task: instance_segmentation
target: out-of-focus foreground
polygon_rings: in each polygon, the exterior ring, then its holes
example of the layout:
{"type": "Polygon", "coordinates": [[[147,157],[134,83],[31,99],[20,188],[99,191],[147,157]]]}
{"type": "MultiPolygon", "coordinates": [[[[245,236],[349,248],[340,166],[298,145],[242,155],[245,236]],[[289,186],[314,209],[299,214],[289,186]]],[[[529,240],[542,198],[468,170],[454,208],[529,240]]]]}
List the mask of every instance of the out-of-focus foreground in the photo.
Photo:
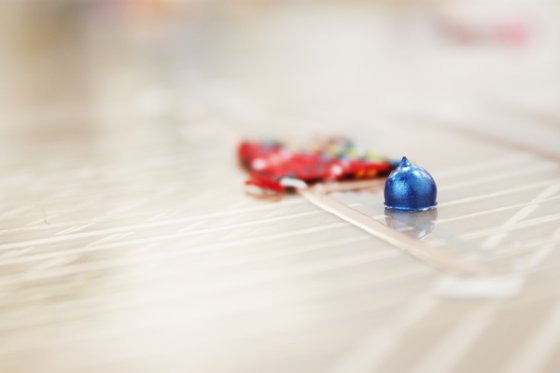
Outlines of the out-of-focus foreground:
{"type": "MultiPolygon", "coordinates": [[[[0,370],[8,372],[469,372],[556,372],[560,371],[560,293],[557,286],[560,202],[560,3],[554,0],[484,1],[426,1],[92,0],[10,0],[0,4],[0,370]],[[395,158],[405,154],[431,170],[441,189],[439,210],[417,238],[433,249],[453,247],[446,255],[499,269],[500,277],[470,282],[429,266],[295,195],[276,203],[254,200],[243,194],[244,175],[235,158],[235,145],[242,136],[298,139],[314,134],[344,134],[366,147],[395,158]]],[[[333,197],[398,230],[411,225],[384,214],[378,187],[367,192],[333,197]]]]}

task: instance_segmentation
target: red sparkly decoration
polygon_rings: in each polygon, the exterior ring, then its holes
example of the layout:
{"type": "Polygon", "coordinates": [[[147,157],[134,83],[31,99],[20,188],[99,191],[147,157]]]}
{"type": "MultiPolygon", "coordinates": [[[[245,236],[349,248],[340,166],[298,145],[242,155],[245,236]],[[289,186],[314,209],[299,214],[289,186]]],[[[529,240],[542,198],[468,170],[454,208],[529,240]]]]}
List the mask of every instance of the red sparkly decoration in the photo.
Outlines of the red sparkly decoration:
{"type": "Polygon", "coordinates": [[[304,148],[295,148],[279,142],[261,142],[243,141],[238,148],[238,155],[241,165],[250,172],[250,177],[245,184],[263,193],[281,194],[287,190],[302,189],[309,185],[320,182],[365,179],[370,179],[386,175],[392,171],[393,167],[388,160],[374,153],[370,152],[359,154],[350,140],[342,138],[333,138],[325,140],[313,142],[304,148]]]}

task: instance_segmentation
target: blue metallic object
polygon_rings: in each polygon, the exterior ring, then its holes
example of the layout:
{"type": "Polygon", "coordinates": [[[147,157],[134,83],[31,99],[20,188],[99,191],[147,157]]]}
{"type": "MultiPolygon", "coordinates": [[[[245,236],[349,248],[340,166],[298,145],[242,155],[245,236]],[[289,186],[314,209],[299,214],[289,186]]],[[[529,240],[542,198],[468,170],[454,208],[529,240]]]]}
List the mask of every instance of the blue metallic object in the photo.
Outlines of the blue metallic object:
{"type": "Polygon", "coordinates": [[[434,179],[426,170],[413,164],[404,156],[399,165],[389,176],[386,181],[384,194],[385,196],[385,204],[386,208],[407,211],[424,211],[432,209],[436,207],[437,189],[434,179]]]}

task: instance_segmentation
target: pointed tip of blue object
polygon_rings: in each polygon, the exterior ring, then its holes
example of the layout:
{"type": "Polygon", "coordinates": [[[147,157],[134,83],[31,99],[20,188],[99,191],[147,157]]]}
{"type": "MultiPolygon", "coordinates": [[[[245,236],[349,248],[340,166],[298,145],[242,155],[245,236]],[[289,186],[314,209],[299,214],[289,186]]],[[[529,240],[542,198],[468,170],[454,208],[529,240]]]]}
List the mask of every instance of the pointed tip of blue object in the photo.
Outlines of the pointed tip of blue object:
{"type": "Polygon", "coordinates": [[[404,155],[399,165],[389,176],[385,185],[385,205],[387,208],[406,211],[425,211],[435,208],[437,204],[437,188],[433,177],[424,169],[413,164],[404,155]]]}
{"type": "Polygon", "coordinates": [[[406,156],[403,156],[400,162],[399,167],[410,167],[411,165],[410,161],[408,160],[406,156]]]}

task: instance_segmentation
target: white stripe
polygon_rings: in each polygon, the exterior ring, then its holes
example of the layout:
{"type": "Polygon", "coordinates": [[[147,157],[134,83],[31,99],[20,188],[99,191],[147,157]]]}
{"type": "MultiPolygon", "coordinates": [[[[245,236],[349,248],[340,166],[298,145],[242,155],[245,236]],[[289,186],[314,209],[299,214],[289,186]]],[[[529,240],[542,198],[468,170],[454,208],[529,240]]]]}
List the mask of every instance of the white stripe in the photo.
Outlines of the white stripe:
{"type": "Polygon", "coordinates": [[[560,343],[560,304],[557,304],[537,331],[532,339],[528,341],[522,350],[516,355],[512,356],[510,363],[504,371],[506,373],[520,373],[537,372],[541,370],[547,362],[558,350],[560,343]]]}
{"type": "Polygon", "coordinates": [[[3,212],[0,216],[0,219],[4,219],[15,215],[18,214],[31,210],[34,206],[30,205],[23,205],[25,206],[21,206],[14,208],[14,209],[3,212]]]}
{"type": "MultiPolygon", "coordinates": [[[[82,254],[88,252],[93,252],[105,249],[132,245],[137,246],[149,242],[156,242],[172,238],[185,238],[193,235],[200,234],[219,232],[224,230],[229,231],[229,235],[235,235],[239,233],[234,229],[239,228],[257,226],[264,223],[277,222],[283,220],[289,220],[296,217],[309,216],[322,212],[319,210],[301,213],[259,220],[225,226],[195,230],[184,232],[180,229],[178,232],[169,234],[143,238],[132,239],[128,241],[123,241],[102,245],[100,243],[125,237],[130,235],[134,232],[129,232],[119,233],[104,237],[84,246],[63,250],[59,250],[16,259],[14,260],[0,262],[0,266],[10,264],[42,260],[49,258],[67,255],[82,254]]],[[[342,223],[335,223],[340,225],[342,223]]]]}
{"type": "Polygon", "coordinates": [[[329,373],[367,373],[374,372],[383,362],[398,346],[406,332],[419,321],[431,312],[436,305],[436,301],[429,294],[427,297],[421,298],[411,304],[402,306],[403,312],[396,316],[392,322],[386,324],[381,328],[376,329],[369,335],[365,337],[363,341],[346,356],[341,359],[329,373]]]}
{"type": "Polygon", "coordinates": [[[446,185],[439,190],[446,190],[466,187],[481,184],[488,182],[507,178],[513,176],[521,175],[525,175],[529,177],[532,172],[537,172],[552,169],[556,169],[559,167],[555,164],[549,163],[551,164],[544,164],[538,167],[532,168],[528,170],[524,169],[517,169],[501,173],[496,173],[488,176],[475,179],[470,179],[466,181],[449,185],[446,185]]]}
{"type": "MultiPolygon", "coordinates": [[[[491,209],[486,210],[473,213],[467,214],[445,219],[439,219],[434,222],[438,224],[451,222],[479,216],[491,214],[496,212],[505,211],[516,208],[522,208],[528,206],[531,202],[522,203],[491,209]]],[[[547,199],[540,202],[545,202],[554,201],[560,199],[560,195],[556,197],[549,198],[547,199]]]]}
{"type": "Polygon", "coordinates": [[[464,203],[496,197],[508,194],[531,189],[542,186],[550,185],[553,183],[558,183],[558,179],[552,179],[543,181],[508,189],[498,190],[500,191],[484,194],[479,194],[475,196],[458,199],[438,204],[439,209],[440,208],[445,206],[446,207],[464,203]]]}
{"type": "MultiPolygon", "coordinates": [[[[255,206],[236,210],[229,210],[221,212],[184,217],[180,218],[163,221],[156,221],[155,216],[151,216],[146,223],[113,228],[118,231],[129,229],[146,228],[178,224],[195,220],[224,217],[256,211],[266,210],[275,211],[277,208],[306,203],[305,200],[298,198],[292,198],[273,205],[271,204],[255,206]],[[156,225],[151,226],[152,223],[156,225]]],[[[66,227],[70,224],[64,223],[55,223],[45,226],[44,222],[44,218],[36,221],[39,226],[33,226],[33,224],[28,224],[27,226],[0,230],[0,235],[8,233],[20,232],[21,231],[25,232],[39,230],[44,230],[61,227],[66,227]]],[[[82,222],[77,221],[72,223],[72,225],[79,224],[94,223],[99,222],[103,223],[104,219],[90,219],[82,222]]],[[[103,230],[98,234],[114,233],[103,230]]],[[[49,215],[50,218],[59,215],[49,215]]],[[[95,203],[88,202],[89,206],[95,203]]],[[[125,215],[122,217],[127,217],[130,215],[125,215]]]]}
{"type": "Polygon", "coordinates": [[[486,307],[475,311],[460,321],[442,338],[438,342],[433,349],[416,367],[413,373],[445,373],[452,372],[454,368],[468,352],[470,348],[493,321],[491,312],[486,307]]]}
{"type": "MultiPolygon", "coordinates": [[[[202,219],[222,217],[240,214],[253,211],[266,210],[272,208],[271,206],[257,206],[259,207],[247,208],[248,209],[201,215],[163,221],[140,224],[136,224],[114,228],[104,229],[95,231],[72,234],[25,241],[16,242],[12,243],[0,244],[0,250],[25,247],[35,245],[47,244],[57,242],[61,242],[73,239],[90,237],[100,235],[110,234],[150,228],[181,224],[186,222],[199,220],[202,219]]],[[[302,203],[303,199],[299,199],[288,204],[297,204],[293,202],[302,203]]],[[[279,207],[286,206],[286,204],[276,206],[279,207]]],[[[218,229],[225,229],[228,227],[221,227],[218,229]]]]}
{"type": "Polygon", "coordinates": [[[481,230],[459,236],[464,239],[470,239],[485,236],[501,230],[508,231],[524,228],[544,223],[552,222],[560,219],[560,214],[554,214],[541,217],[523,221],[507,227],[502,226],[489,229],[481,230]]]}
{"type": "Polygon", "coordinates": [[[538,244],[539,248],[532,253],[529,257],[516,265],[516,269],[520,271],[529,271],[537,267],[541,263],[556,249],[558,241],[560,241],[560,227],[552,235],[552,240],[545,243],[538,244]]]}
{"type": "MultiPolygon", "coordinates": [[[[100,261],[92,264],[78,265],[62,268],[58,273],[47,273],[43,275],[35,277],[27,277],[20,274],[9,279],[2,279],[1,285],[12,283],[21,283],[27,281],[35,281],[41,279],[50,279],[73,274],[112,268],[116,268],[133,264],[152,261],[156,259],[176,258],[198,252],[206,252],[220,250],[232,247],[261,242],[277,240],[283,238],[296,236],[344,227],[348,227],[348,223],[334,223],[331,224],[278,234],[261,237],[228,242],[224,244],[217,244],[185,249],[181,248],[177,250],[158,253],[155,255],[139,257],[130,257],[129,259],[100,261]]],[[[104,248],[112,247],[129,246],[133,244],[137,246],[179,236],[175,234],[157,237],[151,237],[131,242],[119,243],[111,245],[106,245],[104,248]]],[[[62,253],[58,252],[59,255],[67,255],[80,254],[84,252],[91,251],[92,248],[82,248],[62,253]]],[[[97,251],[100,247],[95,248],[97,251]]]]}
{"type": "Polygon", "coordinates": [[[509,164],[522,162],[529,161],[534,161],[534,158],[530,158],[525,154],[519,154],[515,156],[509,156],[495,159],[491,161],[485,161],[478,163],[468,165],[459,169],[455,168],[440,172],[434,172],[438,180],[459,175],[467,174],[471,172],[478,172],[485,169],[491,169],[496,166],[500,166],[509,164]]]}
{"type": "MultiPolygon", "coordinates": [[[[560,189],[560,185],[552,185],[540,193],[533,199],[531,200],[529,205],[519,210],[512,216],[507,220],[504,223],[501,227],[506,228],[511,226],[525,219],[539,207],[541,202],[552,196],[557,193],[560,189]]],[[[482,244],[483,248],[490,249],[498,245],[501,241],[507,237],[508,232],[500,232],[488,237],[482,244]]]]}

